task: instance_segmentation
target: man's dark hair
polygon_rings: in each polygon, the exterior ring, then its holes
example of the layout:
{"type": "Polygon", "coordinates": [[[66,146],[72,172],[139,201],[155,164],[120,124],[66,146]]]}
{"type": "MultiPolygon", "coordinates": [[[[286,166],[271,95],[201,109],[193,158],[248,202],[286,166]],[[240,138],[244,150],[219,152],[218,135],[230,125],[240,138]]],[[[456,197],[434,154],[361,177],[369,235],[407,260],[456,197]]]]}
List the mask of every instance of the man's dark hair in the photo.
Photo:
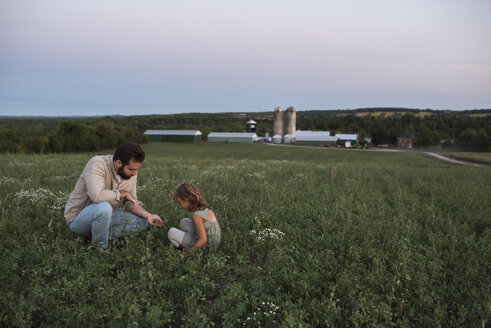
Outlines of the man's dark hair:
{"type": "Polygon", "coordinates": [[[145,153],[139,145],[130,141],[119,146],[115,151],[113,158],[114,161],[121,160],[123,166],[129,164],[130,160],[133,160],[134,162],[141,163],[143,162],[145,157],[145,153]]]}

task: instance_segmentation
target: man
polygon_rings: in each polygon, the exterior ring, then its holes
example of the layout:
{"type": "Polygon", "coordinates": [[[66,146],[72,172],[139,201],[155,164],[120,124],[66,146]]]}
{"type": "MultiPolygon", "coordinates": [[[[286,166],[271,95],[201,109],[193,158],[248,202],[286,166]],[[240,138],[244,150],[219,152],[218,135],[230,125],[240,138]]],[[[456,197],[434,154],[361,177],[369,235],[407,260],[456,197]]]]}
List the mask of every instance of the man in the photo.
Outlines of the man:
{"type": "Polygon", "coordinates": [[[141,202],[137,201],[136,189],[137,177],[137,172],[145,158],[145,153],[137,143],[124,143],[116,149],[114,155],[96,156],[90,159],[79,178],[73,191],[66,205],[64,216],[70,230],[85,237],[92,237],[92,246],[104,249],[108,248],[110,239],[121,237],[125,235],[144,231],[150,225],[162,226],[163,222],[159,216],[148,212],[144,209],[141,202]],[[127,204],[125,208],[119,208],[126,200],[127,204]]]}

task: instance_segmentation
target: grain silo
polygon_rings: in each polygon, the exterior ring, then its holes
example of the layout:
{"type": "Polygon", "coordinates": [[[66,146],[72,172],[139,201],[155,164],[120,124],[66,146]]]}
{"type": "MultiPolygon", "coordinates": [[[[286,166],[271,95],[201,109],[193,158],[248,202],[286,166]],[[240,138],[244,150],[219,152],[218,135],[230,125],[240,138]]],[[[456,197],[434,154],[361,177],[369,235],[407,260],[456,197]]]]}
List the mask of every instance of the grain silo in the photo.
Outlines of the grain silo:
{"type": "Polygon", "coordinates": [[[284,134],[284,112],[282,108],[277,106],[274,110],[274,136],[278,135],[282,137],[284,134]]]}
{"type": "Polygon", "coordinates": [[[286,144],[291,144],[293,143],[293,139],[291,135],[289,134],[285,134],[283,137],[283,143],[286,144]]]}
{"type": "Polygon", "coordinates": [[[296,111],[294,107],[291,106],[287,108],[286,113],[286,118],[284,130],[286,132],[283,134],[290,134],[293,139],[295,138],[296,124],[296,111]]]}
{"type": "Polygon", "coordinates": [[[283,137],[279,135],[274,135],[272,138],[273,143],[276,144],[281,144],[283,140],[283,137]]]}

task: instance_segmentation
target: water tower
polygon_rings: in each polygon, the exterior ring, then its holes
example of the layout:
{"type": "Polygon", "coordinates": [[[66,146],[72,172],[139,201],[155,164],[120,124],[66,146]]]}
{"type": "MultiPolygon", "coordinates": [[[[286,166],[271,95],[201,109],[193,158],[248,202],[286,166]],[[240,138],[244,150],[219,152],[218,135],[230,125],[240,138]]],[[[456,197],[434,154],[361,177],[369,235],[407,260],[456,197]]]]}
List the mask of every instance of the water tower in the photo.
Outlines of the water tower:
{"type": "Polygon", "coordinates": [[[256,132],[256,127],[257,123],[253,120],[251,119],[246,123],[247,125],[247,132],[257,133],[256,132]]]}

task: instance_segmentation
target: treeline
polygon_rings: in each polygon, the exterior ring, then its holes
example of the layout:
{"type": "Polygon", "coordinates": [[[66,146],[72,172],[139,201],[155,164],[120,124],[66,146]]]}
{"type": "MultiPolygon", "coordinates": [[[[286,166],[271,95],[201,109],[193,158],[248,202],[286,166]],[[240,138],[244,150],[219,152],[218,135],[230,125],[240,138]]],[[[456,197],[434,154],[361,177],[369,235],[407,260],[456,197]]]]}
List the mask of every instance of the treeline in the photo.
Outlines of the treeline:
{"type": "Polygon", "coordinates": [[[486,151],[491,150],[491,110],[455,112],[426,110],[422,111],[401,109],[396,110],[390,109],[378,112],[368,109],[362,112],[358,111],[349,114],[341,113],[334,115],[325,115],[323,111],[317,111],[305,112],[297,116],[297,129],[306,130],[328,130],[334,133],[357,133],[361,139],[368,137],[372,139],[372,143],[376,145],[386,145],[395,146],[397,142],[397,136],[411,135],[416,137],[416,145],[420,147],[456,147],[479,151],[486,151]]]}
{"type": "Polygon", "coordinates": [[[146,136],[134,126],[126,125],[115,125],[114,123],[104,120],[95,123],[78,120],[60,120],[54,127],[52,121],[46,120],[46,127],[38,122],[37,128],[33,129],[26,128],[26,130],[12,129],[0,129],[0,152],[35,153],[58,153],[92,151],[112,148],[126,141],[132,141],[140,143],[148,142],[146,136]]]}
{"type": "MultiPolygon", "coordinates": [[[[73,118],[21,117],[0,117],[0,152],[43,153],[59,153],[103,150],[113,148],[123,142],[130,141],[141,143],[146,143],[149,139],[143,134],[146,129],[193,129],[200,130],[205,137],[212,131],[246,131],[245,116],[237,113],[210,114],[198,113],[191,114],[159,115],[91,117],[73,118]]],[[[268,124],[272,125],[272,115],[268,124]]]]}
{"type": "MultiPolygon", "coordinates": [[[[245,113],[195,113],[164,115],[118,116],[74,118],[20,118],[6,117],[0,118],[0,152],[13,152],[36,153],[93,151],[113,148],[124,141],[147,142],[144,131],[148,129],[193,129],[200,130],[205,138],[209,132],[246,132],[246,121],[253,118],[257,123],[257,134],[263,137],[266,133],[273,136],[274,114],[272,110],[267,112],[245,113]]],[[[355,110],[297,111],[296,130],[307,130],[330,131],[332,135],[336,133],[358,134],[361,140],[371,138],[373,144],[395,146],[397,142],[397,137],[407,134],[415,136],[419,147],[455,147],[478,151],[491,151],[491,110],[453,111],[441,111],[395,108],[369,108],[355,110]]]]}

